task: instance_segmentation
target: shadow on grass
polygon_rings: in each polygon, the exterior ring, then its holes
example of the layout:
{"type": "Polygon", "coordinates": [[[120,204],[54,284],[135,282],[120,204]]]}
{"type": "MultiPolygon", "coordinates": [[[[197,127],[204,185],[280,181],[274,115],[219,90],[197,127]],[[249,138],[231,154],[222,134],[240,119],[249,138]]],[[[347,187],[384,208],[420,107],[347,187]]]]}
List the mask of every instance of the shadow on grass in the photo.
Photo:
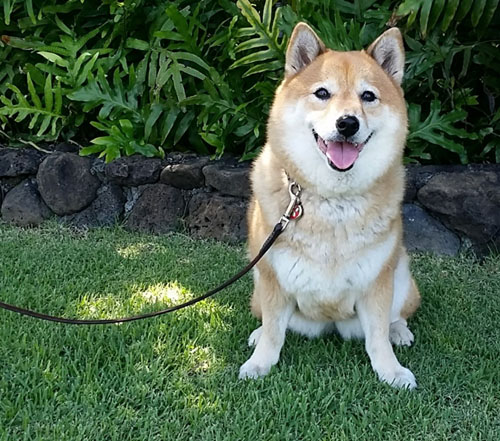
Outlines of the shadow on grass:
{"type": "MultiPolygon", "coordinates": [[[[235,273],[246,263],[243,248],[236,249],[222,244],[200,242],[178,235],[160,237],[130,234],[118,229],[79,234],[56,227],[52,230],[31,230],[21,237],[15,232],[4,237],[0,258],[5,264],[1,273],[2,300],[50,314],[79,318],[106,318],[140,314],[165,308],[202,294],[235,273]]],[[[115,336],[115,340],[107,349],[113,352],[113,344],[120,350],[115,335],[122,335],[126,339],[142,329],[154,338],[141,343],[142,352],[159,355],[162,349],[175,347],[195,361],[196,369],[209,369],[213,362],[208,361],[211,357],[219,359],[236,349],[235,344],[228,345],[228,338],[244,342],[248,331],[241,327],[241,318],[248,327],[249,317],[248,303],[251,290],[251,278],[247,277],[217,296],[184,310],[144,321],[116,326],[108,325],[75,329],[61,324],[38,323],[31,319],[3,312],[7,320],[13,320],[26,332],[42,330],[75,337],[85,335],[84,341],[91,341],[94,333],[115,336]]],[[[60,342],[65,346],[70,344],[71,337],[60,342]]]]}

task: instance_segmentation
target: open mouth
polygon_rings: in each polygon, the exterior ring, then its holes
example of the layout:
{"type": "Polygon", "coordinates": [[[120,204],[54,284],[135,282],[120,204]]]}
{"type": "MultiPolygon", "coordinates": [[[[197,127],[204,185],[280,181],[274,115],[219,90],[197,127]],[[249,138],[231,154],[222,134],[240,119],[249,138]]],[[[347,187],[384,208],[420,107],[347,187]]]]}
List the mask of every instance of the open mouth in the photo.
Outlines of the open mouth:
{"type": "Polygon", "coordinates": [[[328,140],[326,141],[322,138],[313,130],[313,134],[320,150],[326,157],[329,166],[333,169],[342,172],[350,170],[353,166],[365,144],[369,141],[373,134],[372,132],[363,143],[352,143],[345,141],[338,141],[328,140]]]}

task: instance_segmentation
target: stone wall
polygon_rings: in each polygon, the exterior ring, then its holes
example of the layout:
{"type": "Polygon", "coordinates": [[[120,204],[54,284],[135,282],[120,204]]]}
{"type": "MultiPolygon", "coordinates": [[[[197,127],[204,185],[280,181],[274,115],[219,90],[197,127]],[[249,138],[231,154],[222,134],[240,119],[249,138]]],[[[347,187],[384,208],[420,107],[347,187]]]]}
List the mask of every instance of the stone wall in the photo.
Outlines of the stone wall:
{"type": "MultiPolygon", "coordinates": [[[[79,157],[69,145],[62,144],[52,154],[43,154],[35,150],[0,148],[0,199],[2,220],[22,226],[37,225],[52,217],[80,228],[107,226],[120,222],[129,230],[157,233],[164,233],[178,229],[184,229],[194,236],[235,242],[246,239],[245,213],[250,191],[248,178],[249,164],[230,159],[211,161],[207,158],[186,154],[171,154],[165,159],[136,157],[122,158],[106,165],[101,159],[79,157]]],[[[492,247],[500,248],[500,165],[471,165],[467,166],[412,166],[408,168],[408,179],[403,211],[406,244],[410,250],[425,251],[453,255],[464,249],[472,249],[479,254],[484,254],[492,247]]]]}

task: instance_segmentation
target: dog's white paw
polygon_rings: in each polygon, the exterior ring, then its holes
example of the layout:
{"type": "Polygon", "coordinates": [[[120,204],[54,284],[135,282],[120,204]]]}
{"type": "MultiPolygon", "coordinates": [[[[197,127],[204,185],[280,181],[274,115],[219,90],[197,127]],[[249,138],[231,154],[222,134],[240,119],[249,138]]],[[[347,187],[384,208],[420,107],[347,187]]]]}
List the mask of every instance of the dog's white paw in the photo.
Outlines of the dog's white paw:
{"type": "Polygon", "coordinates": [[[239,373],[239,379],[245,379],[249,378],[252,379],[256,379],[264,376],[268,374],[272,366],[271,364],[260,365],[260,364],[255,363],[252,359],[248,359],[241,367],[239,373]]]}
{"type": "Polygon", "coordinates": [[[256,346],[261,336],[262,332],[262,326],[261,326],[257,328],[250,334],[248,341],[248,345],[251,347],[256,346]]]}
{"type": "Polygon", "coordinates": [[[400,346],[411,346],[414,341],[414,335],[406,325],[406,321],[402,320],[398,320],[390,324],[389,337],[390,341],[395,345],[400,346]]]}
{"type": "Polygon", "coordinates": [[[379,373],[380,380],[387,383],[393,387],[398,388],[415,389],[417,385],[415,377],[413,373],[408,369],[401,366],[391,372],[379,373]]]}

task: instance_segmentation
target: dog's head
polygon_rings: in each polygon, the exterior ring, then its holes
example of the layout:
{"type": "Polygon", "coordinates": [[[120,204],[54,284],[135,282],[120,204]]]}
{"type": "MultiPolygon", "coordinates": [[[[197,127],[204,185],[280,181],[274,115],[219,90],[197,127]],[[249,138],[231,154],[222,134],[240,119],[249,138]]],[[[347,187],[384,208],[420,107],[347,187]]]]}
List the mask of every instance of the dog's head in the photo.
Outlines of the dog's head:
{"type": "Polygon", "coordinates": [[[299,23],[294,30],[286,53],[285,79],[277,90],[269,121],[268,134],[271,145],[290,173],[298,173],[309,185],[314,185],[320,194],[329,194],[356,190],[363,191],[388,170],[396,161],[400,163],[407,130],[406,108],[401,87],[404,65],[404,49],[400,32],[396,27],[386,31],[364,51],[340,52],[329,50],[307,24],[299,23]]]}

